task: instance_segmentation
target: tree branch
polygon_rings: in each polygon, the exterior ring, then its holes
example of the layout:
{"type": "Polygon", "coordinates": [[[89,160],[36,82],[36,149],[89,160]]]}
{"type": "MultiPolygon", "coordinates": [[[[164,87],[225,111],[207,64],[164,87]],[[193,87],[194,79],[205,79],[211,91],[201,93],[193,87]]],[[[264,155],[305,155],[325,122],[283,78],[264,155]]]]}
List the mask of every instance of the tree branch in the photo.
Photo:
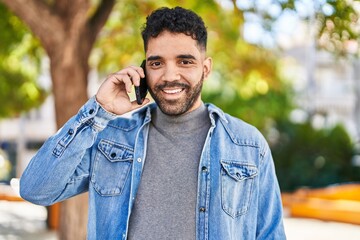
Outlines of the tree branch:
{"type": "Polygon", "coordinates": [[[105,24],[115,4],[115,0],[102,0],[97,10],[93,16],[89,21],[89,32],[92,36],[90,37],[95,41],[97,35],[105,24]]]}
{"type": "Polygon", "coordinates": [[[46,50],[58,42],[62,41],[63,33],[58,30],[63,28],[61,21],[57,16],[52,13],[50,7],[42,1],[32,0],[0,0],[4,4],[28,26],[34,34],[39,38],[43,45],[46,50]]]}
{"type": "Polygon", "coordinates": [[[71,18],[76,15],[79,9],[88,8],[90,5],[89,0],[56,0],[55,2],[54,0],[53,10],[62,18],[71,18]]]}

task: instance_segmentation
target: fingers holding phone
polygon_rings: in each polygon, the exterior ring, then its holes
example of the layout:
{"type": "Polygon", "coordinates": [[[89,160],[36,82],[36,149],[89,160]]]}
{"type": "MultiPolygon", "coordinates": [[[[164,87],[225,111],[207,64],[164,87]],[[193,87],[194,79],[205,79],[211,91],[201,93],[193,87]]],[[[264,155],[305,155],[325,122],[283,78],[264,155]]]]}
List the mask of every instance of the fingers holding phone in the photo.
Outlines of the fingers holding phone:
{"type": "Polygon", "coordinates": [[[141,63],[141,68],[142,68],[145,76],[140,78],[140,82],[138,86],[134,85],[135,89],[136,100],[138,105],[142,105],[147,94],[148,90],[147,82],[146,77],[146,67],[145,69],[146,60],[143,60],[142,65],[141,63]]]}
{"type": "Polygon", "coordinates": [[[135,66],[130,66],[108,76],[106,80],[102,84],[99,89],[96,95],[96,99],[100,104],[104,108],[108,111],[120,115],[126,113],[142,106],[150,101],[144,97],[142,102],[139,106],[138,101],[131,101],[128,94],[132,91],[133,84],[135,86],[139,86],[141,81],[140,79],[145,77],[144,71],[141,67],[135,66]]]}

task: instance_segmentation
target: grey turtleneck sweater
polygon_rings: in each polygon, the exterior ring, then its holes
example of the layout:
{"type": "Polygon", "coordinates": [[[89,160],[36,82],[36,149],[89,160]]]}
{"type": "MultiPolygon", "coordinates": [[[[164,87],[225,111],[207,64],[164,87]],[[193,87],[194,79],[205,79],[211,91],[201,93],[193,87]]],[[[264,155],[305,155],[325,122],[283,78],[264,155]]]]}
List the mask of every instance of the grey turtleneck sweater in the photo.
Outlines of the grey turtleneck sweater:
{"type": "Polygon", "coordinates": [[[203,146],[209,129],[211,125],[207,108],[202,104],[199,108],[189,113],[176,117],[163,114],[158,108],[153,112],[149,132],[147,152],[142,178],[130,219],[128,240],[136,240],[187,239],[185,240],[195,239],[195,215],[197,188],[197,177],[199,162],[203,146]]]}

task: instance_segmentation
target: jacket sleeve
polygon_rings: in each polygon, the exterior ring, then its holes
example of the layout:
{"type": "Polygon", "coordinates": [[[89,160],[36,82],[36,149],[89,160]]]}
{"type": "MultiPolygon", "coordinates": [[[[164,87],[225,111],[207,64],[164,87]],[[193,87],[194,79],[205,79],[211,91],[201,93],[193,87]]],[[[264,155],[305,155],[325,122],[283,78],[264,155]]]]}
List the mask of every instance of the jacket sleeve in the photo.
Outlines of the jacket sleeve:
{"type": "Polygon", "coordinates": [[[265,143],[265,146],[262,152],[261,157],[262,158],[260,168],[260,178],[259,182],[260,186],[258,203],[259,205],[258,209],[257,232],[257,240],[273,240],[281,240],[286,239],[283,223],[283,212],[280,189],[276,175],[275,170],[274,164],[270,149],[267,143],[265,143]]]}
{"type": "Polygon", "coordinates": [[[43,205],[50,205],[86,191],[88,190],[90,167],[91,149],[99,132],[104,129],[109,121],[116,118],[117,116],[106,111],[96,102],[95,97],[92,97],[79,111],[76,115],[71,118],[58,132],[47,140],[32,159],[22,175],[20,179],[20,194],[22,198],[36,204],[43,205]]]}

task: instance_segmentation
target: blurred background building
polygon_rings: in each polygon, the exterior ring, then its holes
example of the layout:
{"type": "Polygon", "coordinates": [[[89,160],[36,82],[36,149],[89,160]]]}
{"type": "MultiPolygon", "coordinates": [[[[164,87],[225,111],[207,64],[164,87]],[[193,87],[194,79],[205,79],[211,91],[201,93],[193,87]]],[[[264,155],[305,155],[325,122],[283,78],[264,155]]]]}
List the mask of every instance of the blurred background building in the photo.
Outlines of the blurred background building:
{"type": "MultiPolygon", "coordinates": [[[[314,125],[319,128],[332,126],[339,123],[344,125],[354,140],[358,139],[356,123],[356,100],[357,96],[355,91],[356,81],[355,67],[356,63],[349,59],[336,59],[332,54],[323,51],[311,52],[309,57],[309,51],[303,47],[298,47],[287,50],[286,57],[293,57],[297,61],[288,65],[287,73],[291,76],[296,94],[295,99],[301,109],[307,113],[313,115],[314,125]]],[[[295,112],[293,117],[295,121],[301,121],[302,112],[295,112]]]]}

